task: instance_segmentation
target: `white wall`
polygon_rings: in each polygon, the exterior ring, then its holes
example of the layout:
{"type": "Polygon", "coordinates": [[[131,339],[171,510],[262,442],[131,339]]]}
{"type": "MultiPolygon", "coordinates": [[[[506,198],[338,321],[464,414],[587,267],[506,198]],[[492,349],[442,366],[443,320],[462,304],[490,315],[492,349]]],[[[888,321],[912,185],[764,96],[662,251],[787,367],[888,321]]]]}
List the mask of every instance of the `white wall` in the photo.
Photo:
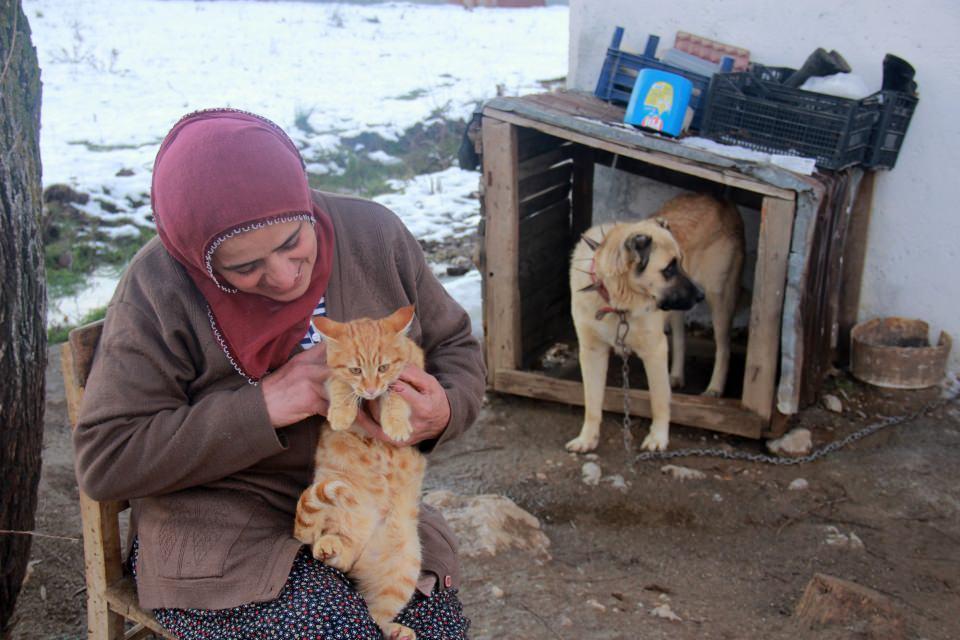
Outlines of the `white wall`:
{"type": "Polygon", "coordinates": [[[620,48],[642,53],[648,32],[661,36],[661,51],[672,46],[675,32],[681,30],[750,49],[752,60],[775,66],[799,67],[814,48],[837,49],[871,88],[881,88],[883,55],[891,52],[909,61],[917,70],[920,100],[895,169],[877,176],[859,319],[892,314],[927,320],[935,331],[946,330],[957,343],[951,355],[950,370],[960,370],[960,200],[960,3],[956,0],[919,0],[910,3],[868,0],[806,0],[802,2],[764,0],[677,0],[661,3],[639,0],[570,0],[569,87],[592,91],[615,26],[623,26],[626,32],[620,48]]]}

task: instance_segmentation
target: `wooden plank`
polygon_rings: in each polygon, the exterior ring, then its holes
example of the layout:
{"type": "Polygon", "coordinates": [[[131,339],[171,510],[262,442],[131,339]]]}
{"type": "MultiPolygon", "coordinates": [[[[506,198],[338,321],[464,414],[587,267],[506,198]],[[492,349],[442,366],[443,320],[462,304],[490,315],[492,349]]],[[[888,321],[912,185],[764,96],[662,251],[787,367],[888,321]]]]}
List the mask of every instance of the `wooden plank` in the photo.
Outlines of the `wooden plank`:
{"type": "Polygon", "coordinates": [[[565,144],[565,141],[533,129],[526,128],[518,130],[518,159],[521,163],[535,156],[537,156],[565,144]]]}
{"type": "MultiPolygon", "coordinates": [[[[673,394],[671,404],[671,422],[693,426],[757,439],[762,434],[762,422],[759,416],[742,408],[736,400],[707,398],[682,394],[673,394]]],[[[579,406],[583,406],[583,388],[580,382],[563,380],[532,372],[515,370],[499,370],[496,375],[496,391],[579,406]]],[[[631,389],[629,393],[631,414],[647,417],[651,416],[649,391],[631,389]]],[[[623,390],[617,387],[607,387],[603,407],[604,411],[623,412],[623,390]]]]}
{"type": "Polygon", "coordinates": [[[124,638],[124,625],[122,616],[110,610],[105,594],[108,586],[122,578],[119,529],[117,525],[118,512],[113,507],[113,503],[100,503],[90,498],[81,490],[79,496],[83,535],[85,573],[87,588],[88,631],[91,637],[118,640],[124,638]],[[112,518],[113,527],[109,526],[112,518]]]}
{"type": "Polygon", "coordinates": [[[569,185],[573,168],[573,163],[566,163],[548,169],[542,173],[533,175],[521,181],[519,191],[521,201],[555,186],[564,184],[569,185]]]}
{"type": "Polygon", "coordinates": [[[850,343],[850,333],[858,318],[862,279],[865,262],[874,191],[875,171],[866,171],[863,176],[852,211],[844,247],[842,280],[840,288],[840,296],[838,316],[839,333],[837,350],[840,363],[845,364],[849,361],[850,343]]]}
{"type": "Polygon", "coordinates": [[[661,152],[649,151],[603,139],[554,125],[541,122],[516,114],[487,107],[484,111],[485,117],[490,117],[522,127],[530,127],[567,140],[671,169],[679,172],[699,176],[723,184],[786,200],[795,200],[795,192],[760,182],[737,172],[708,167],[690,160],[668,155],[661,152]]]}
{"type": "Polygon", "coordinates": [[[484,204],[486,215],[484,246],[486,253],[486,267],[483,276],[487,296],[483,304],[488,374],[488,386],[494,386],[496,371],[503,368],[517,368],[521,359],[521,329],[518,279],[519,223],[517,140],[517,129],[510,124],[485,116],[482,124],[484,187],[484,204]]]}
{"type": "Polygon", "coordinates": [[[135,622],[149,629],[155,634],[171,640],[176,640],[176,636],[164,630],[150,612],[139,607],[136,590],[136,586],[132,578],[127,577],[112,585],[106,592],[106,596],[112,608],[126,618],[135,622]]]}
{"type": "Polygon", "coordinates": [[[103,329],[103,319],[77,328],[69,332],[68,341],[73,350],[73,369],[77,386],[85,387],[87,376],[92,366],[92,361],[103,329]]]}
{"type": "Polygon", "coordinates": [[[152,630],[140,624],[137,624],[125,633],[124,640],[146,640],[155,637],[152,630]]]}
{"type": "Polygon", "coordinates": [[[787,265],[795,211],[795,202],[766,197],[762,206],[753,295],[751,306],[750,325],[742,399],[744,407],[757,413],[765,422],[770,420],[773,411],[779,353],[782,312],[786,281],[787,265]]]}
{"type": "Polygon", "coordinates": [[[557,228],[568,231],[570,226],[570,205],[568,200],[561,200],[521,220],[519,224],[520,241],[525,243],[528,238],[538,236],[557,228]]]}
{"type": "Polygon", "coordinates": [[[519,164],[518,176],[518,180],[524,180],[532,176],[543,172],[553,166],[569,160],[572,152],[572,145],[568,145],[552,150],[534,157],[519,164]]]}
{"type": "Polygon", "coordinates": [[[569,255],[560,248],[567,243],[567,235],[551,234],[548,238],[554,240],[553,247],[546,243],[540,245],[535,248],[525,247],[518,269],[519,284],[523,293],[535,292],[543,287],[543,276],[552,276],[556,274],[567,276],[569,269],[569,255]]]}
{"type": "Polygon", "coordinates": [[[548,190],[519,202],[519,214],[521,220],[558,202],[569,202],[570,182],[559,184],[548,190]]]}
{"type": "Polygon", "coordinates": [[[585,147],[579,147],[574,156],[571,197],[571,225],[573,237],[578,237],[592,225],[593,199],[595,164],[593,150],[585,147]]]}
{"type": "Polygon", "coordinates": [[[595,150],[594,154],[596,163],[650,179],[658,182],[671,185],[687,191],[691,191],[699,193],[709,193],[722,200],[729,199],[739,205],[759,210],[762,204],[763,195],[755,192],[729,187],[698,176],[682,173],[627,157],[616,155],[607,151],[595,150]]]}

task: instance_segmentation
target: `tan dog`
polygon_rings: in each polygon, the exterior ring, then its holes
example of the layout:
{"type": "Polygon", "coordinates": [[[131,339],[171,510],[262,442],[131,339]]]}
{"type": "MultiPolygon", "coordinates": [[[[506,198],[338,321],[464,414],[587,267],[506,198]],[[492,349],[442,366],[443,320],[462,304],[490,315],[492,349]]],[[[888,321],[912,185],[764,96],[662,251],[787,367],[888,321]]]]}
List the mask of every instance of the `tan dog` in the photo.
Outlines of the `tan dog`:
{"type": "Polygon", "coordinates": [[[664,450],[668,444],[671,386],[683,387],[684,353],[684,312],[706,297],[710,307],[716,345],[716,360],[706,395],[721,396],[726,381],[730,353],[729,336],[739,288],[744,255],[743,222],[734,204],[721,202],[712,196],[688,194],[671,199],[652,219],[596,226],[587,231],[574,250],[570,274],[573,318],[579,342],[579,357],[585,396],[585,419],[579,436],[565,444],[568,451],[591,452],[597,446],[610,349],[615,347],[620,312],[624,313],[629,326],[625,343],[643,362],[650,391],[652,425],[641,447],[648,450],[664,450]],[[668,374],[668,347],[664,324],[670,319],[674,353],[672,368],[668,374]]]}

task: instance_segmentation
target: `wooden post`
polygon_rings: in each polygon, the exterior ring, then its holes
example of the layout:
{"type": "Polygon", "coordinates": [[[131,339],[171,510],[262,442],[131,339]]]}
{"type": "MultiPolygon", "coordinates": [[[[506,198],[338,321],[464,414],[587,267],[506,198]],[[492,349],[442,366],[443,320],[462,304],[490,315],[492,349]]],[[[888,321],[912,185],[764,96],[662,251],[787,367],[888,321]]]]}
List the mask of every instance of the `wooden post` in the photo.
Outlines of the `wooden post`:
{"type": "MultiPolygon", "coordinates": [[[[113,503],[99,503],[91,499],[81,490],[79,494],[83,532],[85,569],[87,589],[88,638],[99,640],[119,640],[124,638],[124,618],[110,609],[105,595],[108,587],[122,577],[119,531],[117,521],[118,513],[113,503]]],[[[100,327],[93,330],[75,330],[70,341],[61,345],[61,363],[69,417],[72,428],[76,428],[85,379],[92,359],[100,327]],[[80,347],[80,353],[75,353],[75,345],[80,347]]]]}
{"type": "Polygon", "coordinates": [[[518,276],[519,234],[518,163],[517,131],[513,125],[485,116],[482,125],[484,187],[486,268],[483,275],[487,297],[484,306],[488,387],[495,388],[497,369],[519,369],[521,357],[521,324],[518,276]]]}
{"type": "Polygon", "coordinates": [[[869,169],[863,175],[855,201],[846,235],[843,258],[843,264],[838,317],[839,332],[837,350],[838,361],[842,364],[849,362],[850,348],[850,332],[857,321],[860,299],[863,272],[866,259],[869,226],[871,217],[875,178],[875,172],[869,169]]]}
{"type": "Polygon", "coordinates": [[[754,286],[751,309],[742,403],[744,407],[757,413],[765,423],[772,418],[778,366],[782,312],[786,281],[787,266],[795,212],[795,202],[768,196],[763,199],[754,286]]]}

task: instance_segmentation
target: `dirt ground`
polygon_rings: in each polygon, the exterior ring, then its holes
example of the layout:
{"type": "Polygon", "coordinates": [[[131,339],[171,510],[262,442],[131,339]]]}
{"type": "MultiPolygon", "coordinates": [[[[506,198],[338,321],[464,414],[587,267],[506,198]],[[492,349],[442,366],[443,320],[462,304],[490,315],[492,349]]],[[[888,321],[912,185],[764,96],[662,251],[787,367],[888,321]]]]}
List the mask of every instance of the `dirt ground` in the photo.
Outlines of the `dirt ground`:
{"type": "MultiPolygon", "coordinates": [[[[618,415],[607,416],[596,460],[605,478],[595,487],[580,480],[585,457],[564,453],[563,444],[578,432],[582,413],[575,407],[499,396],[489,398],[477,425],[462,438],[431,457],[427,485],[464,494],[493,493],[508,496],[539,519],[551,542],[551,560],[538,560],[514,551],[490,558],[464,558],[465,582],[462,593],[475,639],[766,638],[871,638],[863,621],[812,631],[794,615],[796,604],[815,571],[847,579],[886,594],[906,621],[907,638],[944,639],[960,636],[960,403],[946,403],[918,418],[883,431],[812,464],[788,467],[700,458],[672,462],[706,472],[705,479],[680,481],[661,473],[662,462],[642,462],[632,475],[626,468],[618,415]],[[831,525],[841,535],[855,534],[864,545],[858,549],[827,543],[831,525]],[[680,621],[651,616],[651,609],[667,602],[680,621]],[[619,473],[627,480],[623,490],[605,479],[619,473]],[[797,477],[809,482],[807,490],[787,490],[797,477]]],[[[39,537],[34,540],[30,575],[21,595],[13,639],[84,638],[85,620],[82,550],[80,541],[39,537]]],[[[79,540],[81,532],[62,384],[56,349],[50,350],[44,459],[36,531],[79,540]]],[[[845,405],[839,416],[816,406],[803,412],[797,423],[812,429],[816,447],[888,415],[906,415],[938,399],[942,391],[902,392],[880,391],[841,377],[828,385],[845,405]]],[[[710,445],[760,452],[760,443],[674,426],[670,448],[710,445]]],[[[639,442],[647,423],[638,419],[635,434],[639,442]]]]}

